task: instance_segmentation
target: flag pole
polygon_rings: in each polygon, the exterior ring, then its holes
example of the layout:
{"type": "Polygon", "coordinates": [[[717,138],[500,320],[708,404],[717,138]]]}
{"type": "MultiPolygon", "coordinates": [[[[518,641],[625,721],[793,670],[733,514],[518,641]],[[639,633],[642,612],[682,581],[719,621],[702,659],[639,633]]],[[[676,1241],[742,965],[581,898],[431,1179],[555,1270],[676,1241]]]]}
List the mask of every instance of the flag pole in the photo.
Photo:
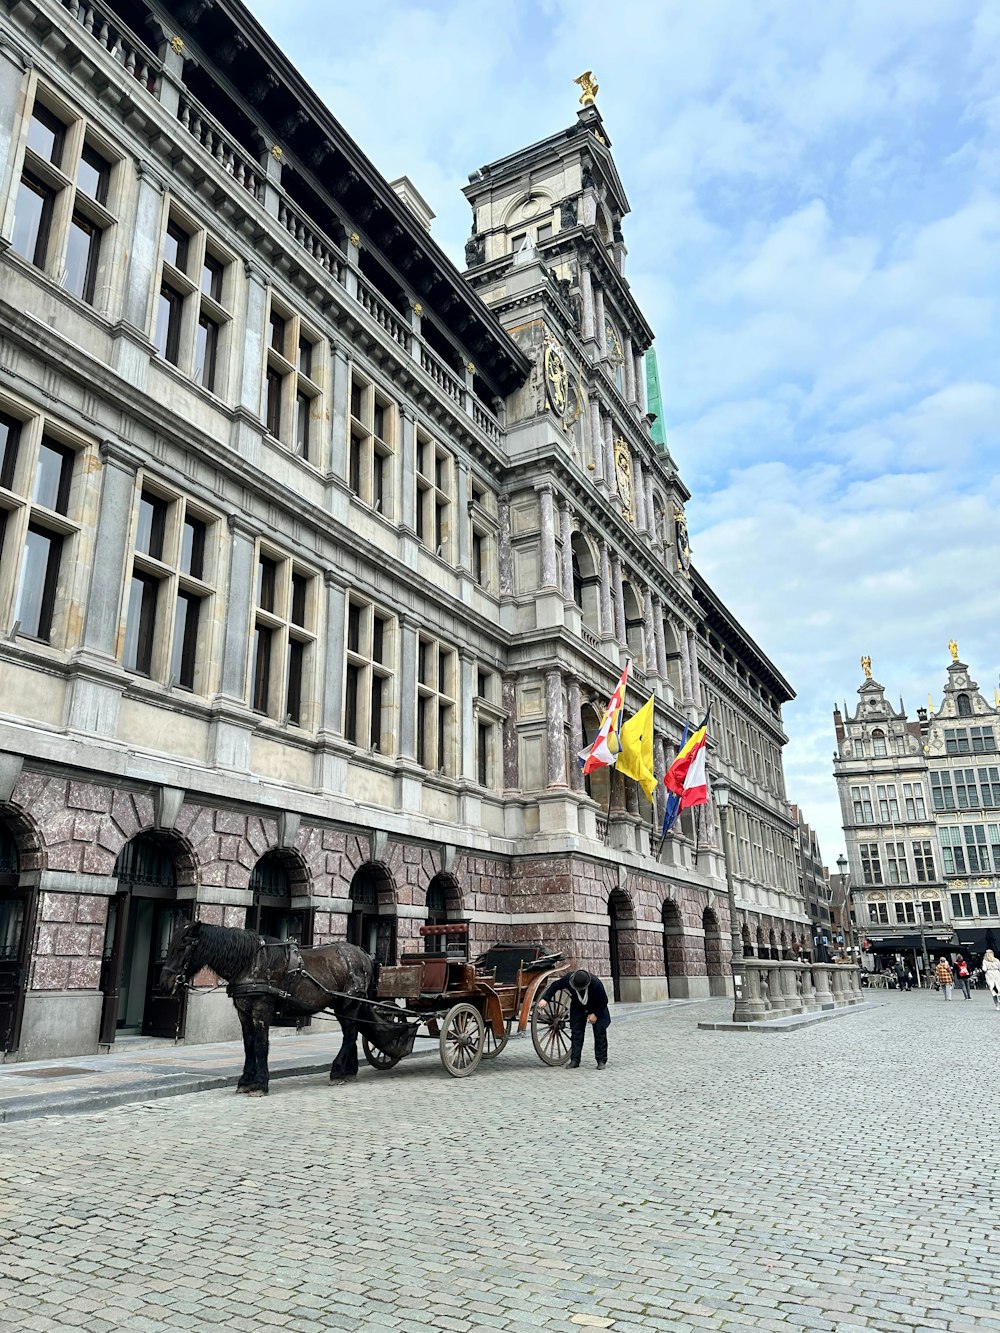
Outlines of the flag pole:
{"type": "Polygon", "coordinates": [[[612,788],[614,765],[608,765],[608,797],[606,815],[605,828],[606,828],[604,841],[607,846],[610,832],[610,817],[612,798],[612,788]]]}

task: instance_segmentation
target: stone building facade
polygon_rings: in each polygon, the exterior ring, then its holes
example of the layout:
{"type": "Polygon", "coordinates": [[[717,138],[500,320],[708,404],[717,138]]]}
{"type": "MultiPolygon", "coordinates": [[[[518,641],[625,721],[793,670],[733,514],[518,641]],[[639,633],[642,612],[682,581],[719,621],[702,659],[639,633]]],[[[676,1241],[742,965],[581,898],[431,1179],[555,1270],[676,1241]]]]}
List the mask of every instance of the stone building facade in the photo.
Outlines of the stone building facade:
{"type": "Polygon", "coordinates": [[[856,921],[872,955],[899,955],[909,961],[959,952],[977,959],[987,947],[1000,947],[1000,705],[983,697],[953,642],[940,708],[919,708],[911,720],[901,700],[898,710],[885,698],[885,688],[872,677],[868,658],[856,712],[835,710],[834,723],[838,747],[834,764],[843,817],[856,921]]]}
{"type": "Polygon", "coordinates": [[[791,810],[796,829],[795,857],[800,890],[810,919],[812,938],[812,953],[823,962],[835,942],[833,938],[832,895],[829,872],[824,866],[816,832],[809,825],[798,806],[793,803],[791,810]]]}
{"type": "Polygon", "coordinates": [[[172,931],[189,916],[315,943],[346,937],[389,959],[429,920],[470,919],[474,942],[540,938],[606,977],[622,999],[722,993],[728,965],[725,877],[712,807],[658,848],[656,809],[617,774],[583,783],[576,760],[626,659],[633,663],[629,708],[655,694],[657,762],[673,755],[685,723],[714,705],[713,768],[727,773],[747,817],[731,848],[747,947],[773,953],[793,950],[808,922],[793,875],[792,827],[781,778],[782,708],[792,690],[690,565],[683,484],[644,398],[650,331],[624,279],[624,196],[599,112],[586,106],[568,131],[475,174],[467,191],[475,218],[463,276],[429,237],[430,212],[409,181],[386,183],[239,3],[21,0],[0,18],[0,1040],[8,1059],[94,1051],[132,1033],[202,1040],[234,1032],[229,1001],[204,989],[178,1002],[157,989],[158,964],[172,931]]]}

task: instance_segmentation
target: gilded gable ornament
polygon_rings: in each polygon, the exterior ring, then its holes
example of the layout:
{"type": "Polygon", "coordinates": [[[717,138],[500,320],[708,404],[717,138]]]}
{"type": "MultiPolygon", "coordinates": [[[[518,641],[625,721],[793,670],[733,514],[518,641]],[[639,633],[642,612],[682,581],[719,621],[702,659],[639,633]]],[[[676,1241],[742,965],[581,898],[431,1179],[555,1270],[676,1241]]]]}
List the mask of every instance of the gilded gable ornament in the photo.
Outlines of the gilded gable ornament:
{"type": "Polygon", "coordinates": [[[593,105],[600,87],[594,78],[592,71],[587,70],[573,81],[582,89],[579,101],[582,106],[593,105]]]}
{"type": "Polygon", "coordinates": [[[633,516],[634,485],[631,453],[626,442],[619,437],[614,443],[614,458],[618,493],[622,502],[624,517],[631,521],[633,516]]]}
{"type": "Polygon", "coordinates": [[[678,569],[685,573],[689,573],[691,566],[691,552],[688,535],[686,516],[682,510],[675,507],[674,513],[675,517],[675,531],[677,554],[677,563],[678,569]]]}
{"type": "Polygon", "coordinates": [[[569,405],[569,383],[565,360],[561,347],[552,337],[546,336],[543,358],[544,362],[544,375],[546,398],[551,408],[558,416],[563,417],[569,405]]]}

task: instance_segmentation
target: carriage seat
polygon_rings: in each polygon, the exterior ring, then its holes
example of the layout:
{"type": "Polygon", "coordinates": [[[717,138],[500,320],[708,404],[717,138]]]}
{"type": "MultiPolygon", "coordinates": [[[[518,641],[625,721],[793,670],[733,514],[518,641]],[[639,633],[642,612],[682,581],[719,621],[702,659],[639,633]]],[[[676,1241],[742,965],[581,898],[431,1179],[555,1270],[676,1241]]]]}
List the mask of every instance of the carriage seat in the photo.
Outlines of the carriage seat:
{"type": "Polygon", "coordinates": [[[421,952],[419,953],[404,953],[400,955],[400,964],[421,965],[422,970],[421,993],[442,993],[446,988],[448,960],[445,954],[432,954],[421,952]]]}

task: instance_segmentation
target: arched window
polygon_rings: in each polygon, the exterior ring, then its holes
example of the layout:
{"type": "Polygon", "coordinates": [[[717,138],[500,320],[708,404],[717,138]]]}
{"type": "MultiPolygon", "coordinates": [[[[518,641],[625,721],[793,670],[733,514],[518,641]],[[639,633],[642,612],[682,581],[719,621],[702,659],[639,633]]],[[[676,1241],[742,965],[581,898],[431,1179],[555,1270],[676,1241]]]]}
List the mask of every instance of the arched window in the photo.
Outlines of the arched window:
{"type": "Polygon", "coordinates": [[[601,633],[600,592],[600,577],[592,548],[581,532],[574,532],[571,540],[574,602],[581,610],[583,624],[595,634],[601,633]]]}
{"type": "Polygon", "coordinates": [[[885,732],[879,728],[872,731],[872,737],[873,753],[874,757],[885,757],[888,753],[887,748],[885,732]]]}
{"type": "Polygon", "coordinates": [[[965,717],[972,716],[973,712],[970,699],[967,694],[962,693],[957,696],[957,707],[958,715],[965,717]]]}
{"type": "Polygon", "coordinates": [[[253,894],[253,903],[247,908],[246,928],[280,940],[292,940],[299,944],[307,944],[306,929],[307,913],[292,910],[292,884],[286,855],[276,850],[265,854],[256,864],[251,874],[248,887],[253,894]]]}
{"type": "Polygon", "coordinates": [[[386,871],[372,863],[359,867],[352,880],[349,893],[351,912],[348,922],[347,941],[360,947],[384,964],[391,964],[395,961],[396,939],[396,921],[395,910],[379,912],[379,897],[394,904],[395,898],[392,880],[386,871]]]}
{"type": "Polygon", "coordinates": [[[640,670],[646,670],[646,649],[644,631],[644,615],[642,605],[637,592],[630,582],[626,580],[623,584],[623,596],[625,615],[627,645],[633,657],[635,667],[640,670]]]}

